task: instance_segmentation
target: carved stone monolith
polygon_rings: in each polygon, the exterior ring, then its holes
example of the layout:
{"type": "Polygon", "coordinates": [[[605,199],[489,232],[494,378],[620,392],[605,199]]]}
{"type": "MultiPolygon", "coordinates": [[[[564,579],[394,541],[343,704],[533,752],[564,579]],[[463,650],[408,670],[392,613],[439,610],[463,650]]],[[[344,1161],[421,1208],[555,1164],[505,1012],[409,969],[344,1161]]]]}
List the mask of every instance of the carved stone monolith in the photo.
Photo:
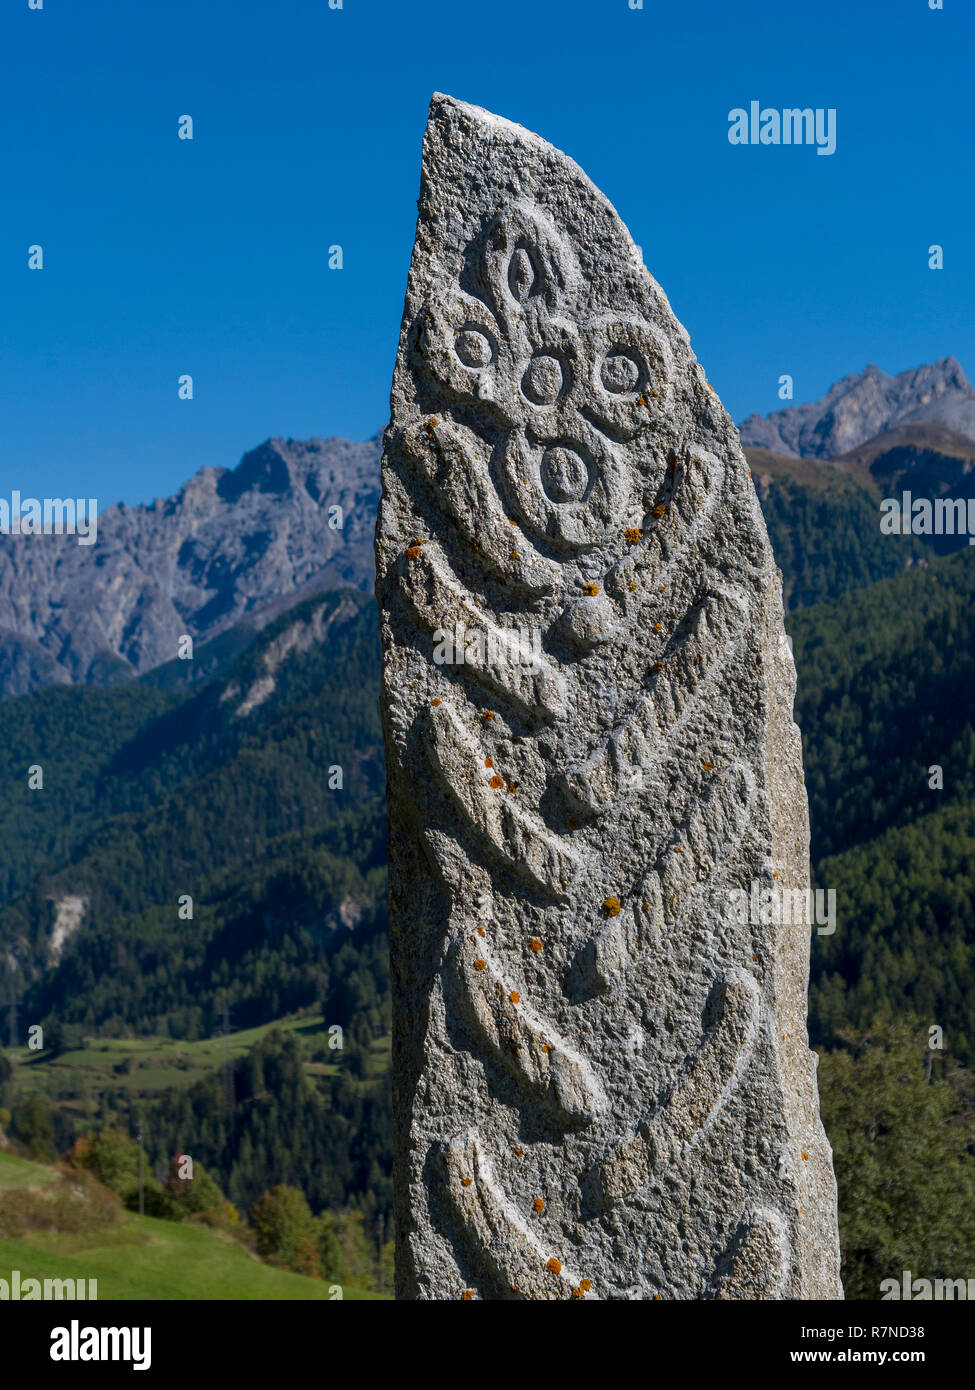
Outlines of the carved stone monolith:
{"type": "Polygon", "coordinates": [[[841,1297],[832,1154],[819,1120],[814,1054],[807,1047],[808,820],[798,731],[791,716],[796,672],[784,632],[781,585],[737,433],[692,353],[688,338],[611,205],[569,158],[522,127],[438,94],[425,133],[419,213],[384,451],[376,559],[384,657],[383,716],[387,751],[394,1028],[397,1290],[400,1299],[804,1299],[841,1297]]]}

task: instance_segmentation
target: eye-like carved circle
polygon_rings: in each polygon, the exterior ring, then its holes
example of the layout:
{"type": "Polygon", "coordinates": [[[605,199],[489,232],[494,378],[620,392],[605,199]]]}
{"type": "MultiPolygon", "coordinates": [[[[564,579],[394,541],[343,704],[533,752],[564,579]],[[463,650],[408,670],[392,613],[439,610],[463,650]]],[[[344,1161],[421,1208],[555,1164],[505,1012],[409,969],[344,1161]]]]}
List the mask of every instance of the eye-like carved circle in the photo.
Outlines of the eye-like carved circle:
{"type": "Polygon", "coordinates": [[[482,368],[489,365],[493,361],[495,353],[491,340],[481,328],[471,325],[465,325],[458,333],[455,340],[455,351],[458,358],[465,366],[472,368],[482,368]]]}
{"type": "Polygon", "coordinates": [[[551,405],[563,394],[566,382],[563,366],[557,357],[544,353],[538,353],[530,362],[522,380],[522,390],[528,399],[538,405],[551,405]]]}
{"type": "Polygon", "coordinates": [[[546,450],[540,462],[540,477],[544,492],[551,501],[558,503],[576,502],[584,497],[589,487],[590,475],[589,465],[579,453],[563,445],[554,445],[546,450]]]}
{"type": "Polygon", "coordinates": [[[639,384],[642,373],[641,366],[634,353],[619,347],[613,347],[603,360],[600,373],[602,384],[608,392],[619,395],[634,392],[639,384]]]}
{"type": "Polygon", "coordinates": [[[508,283],[512,296],[520,303],[524,303],[532,293],[536,280],[536,270],[529,252],[523,247],[518,247],[511,256],[508,269],[508,283]]]}

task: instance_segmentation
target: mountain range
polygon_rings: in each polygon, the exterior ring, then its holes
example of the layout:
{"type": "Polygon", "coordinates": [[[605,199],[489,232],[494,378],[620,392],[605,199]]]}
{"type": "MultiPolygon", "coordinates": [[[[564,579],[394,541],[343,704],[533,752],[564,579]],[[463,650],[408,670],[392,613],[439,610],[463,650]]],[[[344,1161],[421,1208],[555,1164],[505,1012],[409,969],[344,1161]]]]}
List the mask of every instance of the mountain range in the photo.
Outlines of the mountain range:
{"type": "Polygon", "coordinates": [[[142,674],[176,657],[179,638],[187,633],[199,644],[235,628],[254,635],[287,606],[323,590],[341,587],[370,588],[373,574],[372,538],[379,495],[379,437],[367,441],[270,439],[246,454],[235,469],[203,468],[175,496],[139,506],[113,505],[99,516],[97,545],[81,546],[73,535],[3,536],[0,545],[0,696],[7,698],[50,684],[88,683],[112,685],[142,674]]]}
{"type": "MultiPolygon", "coordinates": [[[[368,592],[374,580],[372,539],[379,494],[380,434],[367,441],[269,439],[245,454],[236,468],[203,468],[172,497],[133,507],[117,503],[99,516],[97,545],[81,546],[73,535],[0,536],[0,700],[54,684],[116,685],[157,670],[166,671],[186,634],[200,650],[192,663],[182,662],[181,686],[207,681],[288,607],[310,596],[343,587],[368,592]]],[[[852,587],[894,575],[931,552],[956,548],[965,538],[941,538],[932,548],[912,535],[891,540],[879,533],[879,499],[902,484],[944,495],[967,496],[975,483],[975,393],[954,357],[891,378],[872,366],[835,384],[822,401],[747,419],[740,429],[773,543],[786,575],[786,602],[790,609],[838,597],[852,587]]]]}
{"type": "Polygon", "coordinates": [[[835,383],[821,400],[776,411],[764,418],[752,413],[739,425],[742,445],[766,449],[789,457],[838,458],[877,436],[900,425],[922,422],[937,423],[968,440],[975,440],[975,392],[958,361],[950,355],[934,363],[889,376],[874,365],[835,383]]]}

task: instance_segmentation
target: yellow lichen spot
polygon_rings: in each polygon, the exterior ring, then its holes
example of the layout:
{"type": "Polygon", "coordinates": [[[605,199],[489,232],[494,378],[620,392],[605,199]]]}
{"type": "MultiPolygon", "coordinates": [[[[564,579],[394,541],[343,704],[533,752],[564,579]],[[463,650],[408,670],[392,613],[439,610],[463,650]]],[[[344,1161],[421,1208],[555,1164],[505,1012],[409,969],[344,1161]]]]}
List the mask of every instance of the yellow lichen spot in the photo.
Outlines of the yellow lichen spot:
{"type": "Polygon", "coordinates": [[[548,1054],[550,1050],[550,1045],[546,1043],[547,1044],[543,1044],[541,1049],[543,1053],[548,1054]]]}
{"type": "Polygon", "coordinates": [[[482,925],[477,927],[477,932],[480,937],[484,937],[486,933],[482,925]]]}
{"type": "Polygon", "coordinates": [[[509,995],[510,1000],[512,1003],[517,1005],[520,1001],[520,996],[518,992],[513,990],[509,995]]]}
{"type": "Polygon", "coordinates": [[[543,949],[541,940],[537,938],[532,938],[529,942],[529,948],[532,952],[537,953],[543,949]]]}
{"type": "Polygon", "coordinates": [[[489,757],[485,757],[484,761],[484,765],[486,768],[490,768],[494,766],[493,760],[489,757]]]}
{"type": "Polygon", "coordinates": [[[632,591],[636,591],[637,587],[636,583],[632,581],[628,581],[628,588],[632,591]]]}
{"type": "Polygon", "coordinates": [[[656,391],[651,389],[649,392],[649,396],[656,398],[658,394],[656,391]]]}
{"type": "Polygon", "coordinates": [[[461,1180],[464,1187],[468,1187],[472,1185],[473,1179],[469,1177],[466,1177],[461,1180]]]}
{"type": "Polygon", "coordinates": [[[533,1208],[537,1214],[544,1212],[546,1204],[543,1199],[536,1197],[533,1201],[533,1208]]]}
{"type": "Polygon", "coordinates": [[[807,1161],[809,1157],[809,1154],[801,1151],[801,1157],[803,1161],[807,1161]]]}
{"type": "Polygon", "coordinates": [[[621,904],[618,898],[611,896],[605,899],[602,908],[604,915],[608,917],[619,915],[621,908],[621,904]]]}
{"type": "Polygon", "coordinates": [[[469,1290],[465,1290],[461,1296],[464,1301],[471,1301],[474,1299],[474,1295],[473,1291],[469,1290]]]}
{"type": "Polygon", "coordinates": [[[711,771],[713,768],[713,764],[710,760],[706,760],[702,762],[702,766],[705,771],[711,771]]]}
{"type": "Polygon", "coordinates": [[[599,586],[592,583],[588,583],[583,586],[583,593],[589,596],[597,596],[599,593],[599,586]]]}
{"type": "Polygon", "coordinates": [[[513,549],[510,553],[510,558],[514,559],[518,558],[519,551],[513,549]]]}
{"type": "Polygon", "coordinates": [[[517,518],[509,518],[509,524],[516,526],[520,524],[517,518]]]}
{"type": "Polygon", "coordinates": [[[417,544],[413,544],[407,548],[406,553],[407,558],[412,561],[418,558],[420,553],[420,546],[417,544]]]}
{"type": "Polygon", "coordinates": [[[546,1265],[546,1269],[554,1274],[560,1274],[562,1269],[561,1263],[557,1258],[553,1257],[548,1260],[546,1265]]]}
{"type": "Polygon", "coordinates": [[[489,710],[484,712],[482,717],[485,721],[489,721],[493,720],[495,716],[493,712],[489,710]]]}
{"type": "Polygon", "coordinates": [[[519,783],[514,782],[510,782],[507,787],[508,794],[515,794],[517,791],[519,783]]]}
{"type": "Polygon", "coordinates": [[[651,510],[651,515],[658,518],[662,517],[666,511],[666,505],[661,503],[655,505],[651,510]]]}
{"type": "Polygon", "coordinates": [[[583,1279],[580,1284],[579,1288],[582,1293],[586,1293],[590,1291],[592,1287],[591,1279],[583,1279]]]}
{"type": "Polygon", "coordinates": [[[432,417],[427,420],[427,428],[430,429],[436,428],[438,421],[437,419],[432,417]]]}
{"type": "Polygon", "coordinates": [[[522,1148],[517,1148],[514,1150],[515,1156],[521,1158],[524,1152],[522,1148]]]}
{"type": "Polygon", "coordinates": [[[483,971],[486,967],[486,961],[482,959],[479,959],[474,962],[474,966],[475,970],[479,971],[483,971]]]}
{"type": "Polygon", "coordinates": [[[658,623],[653,624],[654,631],[662,631],[662,624],[658,623]]]}
{"type": "Polygon", "coordinates": [[[658,672],[664,669],[664,663],[660,661],[653,662],[652,669],[653,671],[658,672]]]}
{"type": "Polygon", "coordinates": [[[495,775],[490,779],[489,784],[493,789],[498,789],[504,786],[504,780],[499,775],[495,775]]]}
{"type": "Polygon", "coordinates": [[[437,707],[441,705],[441,700],[438,698],[432,698],[432,706],[437,707]]]}
{"type": "Polygon", "coordinates": [[[625,539],[629,545],[636,545],[642,538],[642,530],[638,527],[634,526],[626,529],[625,534],[625,539]]]}

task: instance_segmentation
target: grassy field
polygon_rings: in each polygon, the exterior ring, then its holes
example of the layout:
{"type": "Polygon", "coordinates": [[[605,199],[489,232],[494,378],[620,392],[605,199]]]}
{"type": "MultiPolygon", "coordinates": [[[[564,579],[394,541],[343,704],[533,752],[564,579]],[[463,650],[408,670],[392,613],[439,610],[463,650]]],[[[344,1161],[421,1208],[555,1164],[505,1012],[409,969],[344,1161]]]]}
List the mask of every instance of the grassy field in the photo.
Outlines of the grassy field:
{"type": "MultiPolygon", "coordinates": [[[[123,1224],[83,1234],[35,1233],[28,1238],[0,1238],[0,1277],[9,1280],[12,1269],[19,1269],[22,1278],[97,1279],[99,1300],[335,1300],[335,1286],[262,1263],[240,1242],[223,1232],[190,1223],[166,1221],[127,1213],[123,1224]]],[[[56,1180],[56,1170],[0,1152],[0,1189],[44,1186],[56,1180]]],[[[355,1300],[383,1299],[378,1295],[343,1286],[341,1298],[355,1300]]]]}
{"type": "MultiPolygon", "coordinates": [[[[271,1024],[191,1042],[158,1037],[113,1039],[87,1038],[84,1047],[55,1057],[23,1047],[5,1051],[14,1068],[17,1089],[40,1089],[51,1098],[67,1103],[68,1108],[83,1116],[87,1098],[113,1092],[145,1096],[172,1088],[185,1088],[244,1053],[273,1028],[298,1034],[323,1054],[305,1065],[309,1075],[337,1074],[341,1054],[328,1052],[326,1028],[320,1015],[304,1013],[285,1017],[271,1024]]],[[[389,1066],[390,1041],[388,1037],[374,1043],[371,1050],[377,1075],[389,1066]]]]}

